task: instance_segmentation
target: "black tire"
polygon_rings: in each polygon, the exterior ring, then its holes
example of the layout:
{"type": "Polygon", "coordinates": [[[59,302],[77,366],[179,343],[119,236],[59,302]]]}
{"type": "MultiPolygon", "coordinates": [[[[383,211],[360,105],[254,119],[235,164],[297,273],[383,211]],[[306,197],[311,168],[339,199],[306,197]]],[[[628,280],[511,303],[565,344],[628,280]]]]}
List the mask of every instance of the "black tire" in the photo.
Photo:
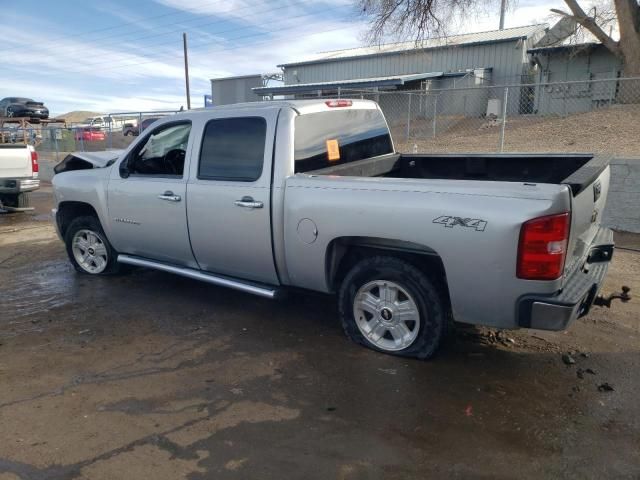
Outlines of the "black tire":
{"type": "Polygon", "coordinates": [[[117,260],[118,252],[112,247],[98,220],[95,216],[82,216],[74,219],[69,225],[64,236],[67,254],[74,268],[80,273],[88,275],[111,275],[119,273],[123,270],[117,260]],[[84,230],[90,231],[97,235],[104,246],[106,250],[106,265],[103,270],[96,272],[91,272],[78,263],[73,251],[73,243],[77,233],[84,230]]]}
{"type": "Polygon", "coordinates": [[[359,344],[380,352],[425,360],[434,356],[446,336],[449,322],[449,310],[447,300],[427,275],[410,263],[399,258],[388,256],[375,256],[360,261],[348,272],[341,285],[339,293],[339,309],[343,328],[348,338],[359,344]],[[375,280],[392,282],[402,288],[411,296],[419,312],[420,318],[418,332],[413,342],[404,349],[392,351],[380,348],[363,335],[355,319],[354,301],[357,293],[360,288],[375,280]]]}

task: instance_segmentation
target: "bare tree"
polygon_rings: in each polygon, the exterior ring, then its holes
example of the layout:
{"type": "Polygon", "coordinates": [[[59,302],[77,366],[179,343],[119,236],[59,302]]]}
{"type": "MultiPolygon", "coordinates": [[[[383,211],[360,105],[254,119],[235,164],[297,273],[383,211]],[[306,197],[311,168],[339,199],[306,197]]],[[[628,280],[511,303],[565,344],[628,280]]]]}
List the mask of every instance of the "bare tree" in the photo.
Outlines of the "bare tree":
{"type": "MultiPolygon", "coordinates": [[[[445,34],[451,23],[456,19],[465,18],[481,9],[497,6],[500,0],[356,0],[359,8],[364,16],[370,20],[368,39],[373,42],[378,41],[388,36],[401,37],[412,36],[418,42],[430,36],[445,34]]],[[[608,10],[596,7],[586,9],[575,0],[564,0],[568,10],[552,10],[559,15],[572,18],[581,29],[590,33],[618,58],[622,61],[625,76],[640,76],[640,5],[637,0],[613,0],[613,10],[608,10]],[[607,26],[613,23],[617,24],[618,40],[606,31],[607,26]]]]}

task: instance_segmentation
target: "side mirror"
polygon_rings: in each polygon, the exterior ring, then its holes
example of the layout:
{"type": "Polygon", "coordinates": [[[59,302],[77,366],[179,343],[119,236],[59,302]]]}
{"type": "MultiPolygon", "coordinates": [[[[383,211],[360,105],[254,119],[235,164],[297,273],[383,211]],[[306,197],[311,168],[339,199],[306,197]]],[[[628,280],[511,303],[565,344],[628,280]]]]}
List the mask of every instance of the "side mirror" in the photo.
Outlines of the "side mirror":
{"type": "Polygon", "coordinates": [[[129,157],[127,157],[120,163],[119,170],[119,171],[121,178],[128,178],[130,175],[130,170],[128,166],[129,161],[129,157]]]}

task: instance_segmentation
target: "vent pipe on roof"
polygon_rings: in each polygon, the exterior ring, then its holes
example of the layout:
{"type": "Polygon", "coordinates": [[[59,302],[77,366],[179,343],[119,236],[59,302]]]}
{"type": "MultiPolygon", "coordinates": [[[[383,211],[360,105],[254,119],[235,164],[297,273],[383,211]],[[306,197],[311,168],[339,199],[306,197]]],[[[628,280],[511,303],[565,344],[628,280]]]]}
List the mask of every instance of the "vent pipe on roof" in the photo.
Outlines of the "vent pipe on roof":
{"type": "Polygon", "coordinates": [[[499,30],[503,30],[504,29],[504,25],[506,6],[506,0],[501,0],[500,14],[499,29],[499,30]]]}

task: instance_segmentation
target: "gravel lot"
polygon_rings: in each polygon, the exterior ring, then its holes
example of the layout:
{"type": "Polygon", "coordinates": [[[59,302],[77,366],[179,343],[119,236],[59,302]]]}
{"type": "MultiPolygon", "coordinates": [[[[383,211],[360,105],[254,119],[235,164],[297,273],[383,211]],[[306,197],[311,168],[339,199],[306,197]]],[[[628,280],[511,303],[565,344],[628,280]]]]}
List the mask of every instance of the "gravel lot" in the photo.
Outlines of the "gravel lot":
{"type": "MultiPolygon", "coordinates": [[[[597,309],[564,332],[497,332],[481,329],[458,329],[436,360],[426,363],[377,354],[349,343],[341,333],[333,298],[302,293],[282,302],[273,302],[154,271],[138,270],[122,277],[88,278],[74,274],[48,220],[52,192],[47,186],[33,196],[37,210],[33,214],[0,216],[0,479],[104,479],[305,478],[309,479],[506,478],[638,478],[640,474],[640,376],[640,303],[615,304],[613,310],[597,309]]],[[[627,284],[636,292],[640,287],[640,253],[618,250],[608,276],[605,291],[627,284]]],[[[621,235],[618,240],[635,249],[640,245],[637,235],[621,235]]]]}

